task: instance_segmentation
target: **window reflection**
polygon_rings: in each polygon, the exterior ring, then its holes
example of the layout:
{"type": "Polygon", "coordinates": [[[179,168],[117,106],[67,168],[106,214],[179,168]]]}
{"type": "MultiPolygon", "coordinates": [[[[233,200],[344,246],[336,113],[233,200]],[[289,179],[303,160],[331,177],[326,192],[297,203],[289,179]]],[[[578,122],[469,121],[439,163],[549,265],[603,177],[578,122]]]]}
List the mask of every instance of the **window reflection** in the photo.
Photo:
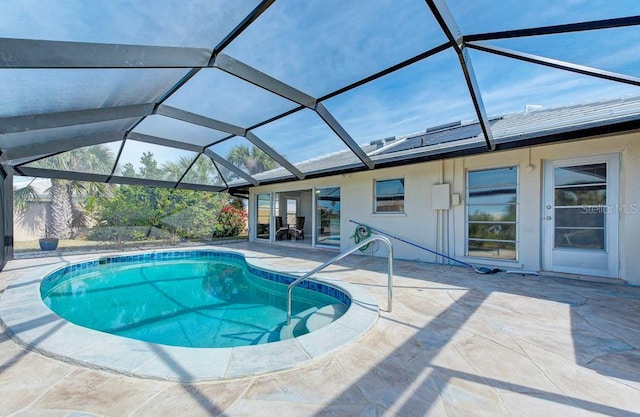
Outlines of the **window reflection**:
{"type": "Polygon", "coordinates": [[[267,193],[263,194],[258,194],[257,199],[257,226],[256,237],[262,239],[269,239],[270,235],[270,226],[271,204],[271,199],[270,194],[267,193]]]}
{"type": "Polygon", "coordinates": [[[555,205],[554,228],[555,234],[554,243],[556,248],[591,249],[601,250],[605,248],[605,219],[607,191],[607,163],[602,163],[560,167],[554,168],[554,197],[555,205]]]}
{"type": "Polygon", "coordinates": [[[316,244],[323,245],[340,246],[340,214],[341,210],[340,203],[340,187],[333,187],[316,190],[317,206],[317,233],[316,244]]]}
{"type": "Polygon", "coordinates": [[[467,206],[467,256],[495,258],[515,260],[517,256],[516,246],[517,238],[517,167],[507,167],[506,168],[472,171],[468,173],[467,206]]]}
{"type": "Polygon", "coordinates": [[[392,180],[388,180],[376,181],[375,188],[375,212],[404,212],[404,179],[394,179],[392,180]]]}
{"type": "Polygon", "coordinates": [[[607,172],[605,163],[595,164],[566,167],[560,167],[556,168],[554,173],[556,186],[592,184],[599,184],[606,183],[607,172]]]}
{"type": "Polygon", "coordinates": [[[559,228],[555,228],[555,248],[571,248],[594,249],[604,249],[605,245],[605,239],[604,228],[598,229],[559,228]]]}

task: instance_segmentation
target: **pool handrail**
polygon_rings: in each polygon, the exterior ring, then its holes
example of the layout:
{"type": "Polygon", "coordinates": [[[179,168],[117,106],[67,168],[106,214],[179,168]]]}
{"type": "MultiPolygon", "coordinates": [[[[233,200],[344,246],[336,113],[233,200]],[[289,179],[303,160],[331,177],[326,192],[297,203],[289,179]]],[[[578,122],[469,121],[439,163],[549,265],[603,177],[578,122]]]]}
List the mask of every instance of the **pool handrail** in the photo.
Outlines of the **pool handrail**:
{"type": "Polygon", "coordinates": [[[392,312],[393,260],[393,249],[392,242],[386,237],[381,235],[373,234],[368,238],[360,242],[354,247],[338,255],[299,277],[288,286],[287,297],[287,325],[291,325],[292,307],[292,292],[294,287],[317,272],[342,259],[363,247],[377,240],[384,242],[389,247],[388,260],[388,273],[387,312],[392,312]]]}

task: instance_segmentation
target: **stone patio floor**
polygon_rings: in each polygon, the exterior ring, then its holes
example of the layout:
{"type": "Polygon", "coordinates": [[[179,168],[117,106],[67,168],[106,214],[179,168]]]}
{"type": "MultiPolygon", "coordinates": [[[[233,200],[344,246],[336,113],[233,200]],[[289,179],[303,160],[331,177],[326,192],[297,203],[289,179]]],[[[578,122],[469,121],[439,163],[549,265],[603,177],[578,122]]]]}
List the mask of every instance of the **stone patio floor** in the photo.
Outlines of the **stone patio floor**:
{"type": "MultiPolygon", "coordinates": [[[[395,260],[393,312],[386,312],[386,259],[352,255],[319,275],[339,279],[362,286],[379,301],[380,315],[375,325],[359,340],[304,365],[285,371],[225,381],[184,383],[140,379],[74,365],[30,351],[15,343],[4,331],[0,335],[0,416],[296,416],[601,416],[640,416],[640,288],[541,276],[537,277],[511,274],[480,275],[467,268],[395,260]]],[[[254,243],[227,244],[223,250],[236,250],[258,257],[278,270],[305,271],[334,256],[336,252],[254,243]]],[[[82,255],[10,260],[0,274],[0,292],[21,274],[48,265],[88,258],[82,255]]]]}

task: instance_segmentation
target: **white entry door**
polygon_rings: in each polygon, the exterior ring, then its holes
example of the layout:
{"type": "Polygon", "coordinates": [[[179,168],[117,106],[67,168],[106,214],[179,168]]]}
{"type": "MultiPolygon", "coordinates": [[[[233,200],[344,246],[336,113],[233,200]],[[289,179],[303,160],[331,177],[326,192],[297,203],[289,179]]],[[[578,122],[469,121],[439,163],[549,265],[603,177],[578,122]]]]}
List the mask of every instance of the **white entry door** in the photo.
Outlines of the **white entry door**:
{"type": "Polygon", "coordinates": [[[543,269],[552,271],[612,277],[618,277],[618,225],[619,207],[619,154],[594,157],[549,161],[545,162],[543,210],[543,269]]]}

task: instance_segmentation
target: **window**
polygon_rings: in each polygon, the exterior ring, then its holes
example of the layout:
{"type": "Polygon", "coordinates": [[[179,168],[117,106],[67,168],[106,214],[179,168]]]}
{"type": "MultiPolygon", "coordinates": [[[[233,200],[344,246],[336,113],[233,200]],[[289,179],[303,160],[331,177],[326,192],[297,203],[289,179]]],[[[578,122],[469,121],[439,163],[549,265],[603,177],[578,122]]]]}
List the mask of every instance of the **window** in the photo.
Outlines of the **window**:
{"type": "Polygon", "coordinates": [[[517,260],[517,210],[518,198],[517,194],[518,182],[518,172],[516,167],[503,168],[468,172],[467,191],[467,256],[493,258],[512,260],[517,260]]]}
{"type": "Polygon", "coordinates": [[[555,219],[554,248],[561,248],[605,250],[606,237],[607,169],[607,163],[598,163],[586,165],[554,167],[554,205],[555,219]]]}
{"type": "Polygon", "coordinates": [[[390,180],[381,180],[375,182],[375,212],[378,213],[391,212],[400,213],[404,212],[404,179],[392,179],[390,180]]]}

